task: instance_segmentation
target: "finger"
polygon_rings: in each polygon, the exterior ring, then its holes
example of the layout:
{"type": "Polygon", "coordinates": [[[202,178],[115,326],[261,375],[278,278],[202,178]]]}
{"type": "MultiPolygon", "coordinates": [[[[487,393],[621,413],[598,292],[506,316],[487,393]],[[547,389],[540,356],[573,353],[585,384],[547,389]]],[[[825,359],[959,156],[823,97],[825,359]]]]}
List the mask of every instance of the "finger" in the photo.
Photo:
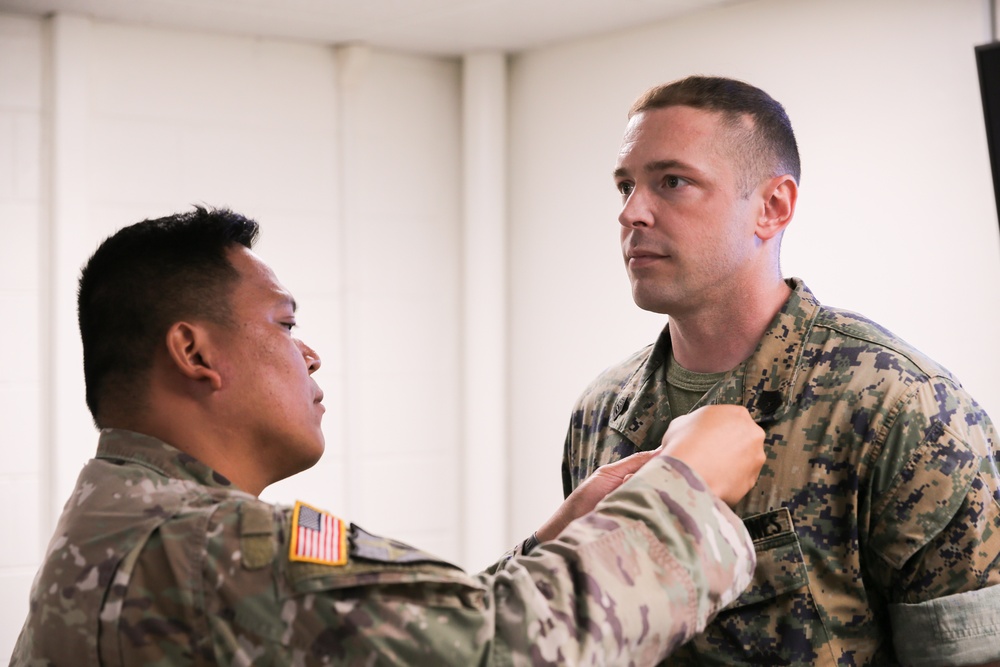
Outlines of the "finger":
{"type": "Polygon", "coordinates": [[[620,477],[633,474],[638,470],[657,454],[657,450],[639,452],[613,463],[607,464],[603,467],[608,472],[620,477]]]}

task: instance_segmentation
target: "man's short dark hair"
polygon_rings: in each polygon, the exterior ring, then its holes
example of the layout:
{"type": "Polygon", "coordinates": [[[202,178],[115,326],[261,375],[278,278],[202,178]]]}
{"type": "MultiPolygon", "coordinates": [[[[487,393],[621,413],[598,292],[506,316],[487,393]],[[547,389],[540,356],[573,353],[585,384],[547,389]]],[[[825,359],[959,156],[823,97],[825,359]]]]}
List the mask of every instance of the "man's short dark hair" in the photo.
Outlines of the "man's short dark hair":
{"type": "Polygon", "coordinates": [[[736,160],[741,180],[738,186],[745,198],[762,179],[789,173],[799,183],[801,168],[797,144],[791,124],[783,106],[762,90],[742,81],[719,77],[692,76],[687,78],[651,88],[634,103],[628,117],[644,111],[675,106],[685,106],[721,113],[726,126],[731,130],[730,150],[736,160]]]}
{"type": "Polygon", "coordinates": [[[119,230],[101,244],[82,269],[78,293],[78,315],[83,347],[87,405],[98,427],[102,427],[102,415],[143,408],[154,351],[172,324],[185,319],[200,319],[227,325],[231,317],[229,293],[239,274],[227,258],[228,249],[238,244],[251,249],[258,235],[258,223],[228,210],[197,207],[191,212],[139,222],[119,230]]]}

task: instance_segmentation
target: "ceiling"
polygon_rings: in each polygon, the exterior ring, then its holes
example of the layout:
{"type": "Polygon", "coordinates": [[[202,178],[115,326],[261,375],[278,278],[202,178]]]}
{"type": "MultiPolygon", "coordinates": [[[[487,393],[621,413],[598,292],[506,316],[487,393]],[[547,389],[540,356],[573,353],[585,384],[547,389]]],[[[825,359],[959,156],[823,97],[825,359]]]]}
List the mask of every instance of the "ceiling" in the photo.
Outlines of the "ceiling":
{"type": "Polygon", "coordinates": [[[0,0],[0,11],[37,15],[62,12],[127,23],[305,40],[336,44],[359,42],[394,50],[439,55],[454,55],[485,50],[515,52],[561,41],[634,27],[743,0],[0,0]]]}

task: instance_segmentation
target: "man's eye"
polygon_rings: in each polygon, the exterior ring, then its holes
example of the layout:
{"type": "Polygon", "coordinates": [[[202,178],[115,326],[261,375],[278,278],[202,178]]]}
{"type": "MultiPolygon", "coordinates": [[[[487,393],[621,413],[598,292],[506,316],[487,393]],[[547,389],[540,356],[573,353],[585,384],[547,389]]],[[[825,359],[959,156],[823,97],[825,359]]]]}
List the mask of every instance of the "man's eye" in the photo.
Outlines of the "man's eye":
{"type": "Polygon", "coordinates": [[[622,182],[618,184],[618,190],[623,196],[627,196],[631,194],[634,189],[634,184],[627,182],[622,182]]]}
{"type": "Polygon", "coordinates": [[[283,321],[282,326],[286,327],[290,332],[292,330],[297,326],[295,322],[284,322],[283,321]]]}
{"type": "Polygon", "coordinates": [[[669,175],[664,178],[664,186],[670,189],[674,189],[680,186],[685,180],[679,177],[671,175],[669,175]]]}

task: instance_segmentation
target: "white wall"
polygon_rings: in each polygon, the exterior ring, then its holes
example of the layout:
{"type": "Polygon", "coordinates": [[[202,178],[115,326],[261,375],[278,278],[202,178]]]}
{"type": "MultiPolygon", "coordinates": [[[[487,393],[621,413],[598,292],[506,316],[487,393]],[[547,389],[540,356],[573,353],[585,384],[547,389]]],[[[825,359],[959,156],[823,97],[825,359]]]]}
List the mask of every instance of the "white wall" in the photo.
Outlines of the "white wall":
{"type": "Polygon", "coordinates": [[[345,346],[347,377],[345,401],[348,517],[368,530],[388,534],[459,562],[460,450],[461,409],[459,355],[460,265],[460,71],[458,61],[415,58],[349,47],[341,51],[342,81],[343,218],[347,252],[343,258],[347,289],[345,346]]]}
{"type": "Polygon", "coordinates": [[[572,404],[585,385],[601,370],[653,340],[665,321],[633,305],[618,246],[618,199],[610,177],[630,103],[649,86],[696,73],[735,76],[762,87],[786,106],[799,140],[804,172],[797,215],[785,238],[783,273],[803,277],[822,301],[864,313],[882,323],[952,370],[996,419],[1000,419],[1000,353],[1000,248],[973,48],[991,39],[985,0],[817,0],[760,0],[693,15],[676,21],[531,52],[514,59],[511,77],[511,400],[512,535],[531,531],[560,497],[559,456],[572,404]]]}
{"type": "Polygon", "coordinates": [[[40,505],[43,494],[42,453],[39,444],[43,438],[42,352],[45,335],[43,327],[44,262],[43,253],[45,204],[41,161],[44,118],[42,83],[44,36],[39,22],[0,16],[0,239],[0,311],[4,325],[0,337],[0,419],[3,430],[2,463],[0,475],[0,534],[6,536],[0,547],[0,600],[6,601],[0,609],[0,656],[9,655],[27,609],[27,595],[47,532],[42,525],[43,510],[40,505]]]}

